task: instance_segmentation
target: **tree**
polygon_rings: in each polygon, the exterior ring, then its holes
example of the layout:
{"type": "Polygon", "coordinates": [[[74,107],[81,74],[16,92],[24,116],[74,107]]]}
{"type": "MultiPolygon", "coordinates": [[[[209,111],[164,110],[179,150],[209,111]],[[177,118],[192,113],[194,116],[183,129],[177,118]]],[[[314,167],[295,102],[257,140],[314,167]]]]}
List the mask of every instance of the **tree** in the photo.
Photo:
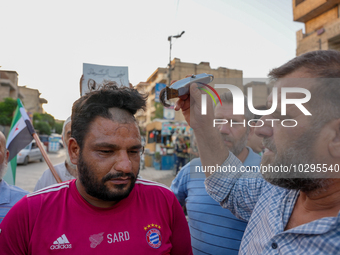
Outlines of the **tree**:
{"type": "Polygon", "coordinates": [[[49,124],[50,128],[54,128],[55,124],[55,120],[53,116],[47,113],[39,114],[41,113],[34,113],[33,116],[33,121],[41,121],[45,122],[49,124]]]}
{"type": "Polygon", "coordinates": [[[38,121],[34,122],[34,128],[40,133],[38,134],[43,134],[50,135],[51,133],[51,129],[48,123],[46,122],[41,121],[38,121]]]}
{"type": "Polygon", "coordinates": [[[13,114],[17,106],[17,101],[11,98],[5,98],[3,102],[0,102],[0,125],[9,126],[10,126],[13,118],[13,114]]]}
{"type": "Polygon", "coordinates": [[[55,133],[61,134],[62,132],[62,130],[64,122],[55,122],[55,133]]]}
{"type": "Polygon", "coordinates": [[[42,114],[38,113],[34,113],[33,116],[33,125],[35,129],[40,133],[38,134],[45,134],[50,135],[52,130],[54,130],[54,132],[61,134],[62,130],[62,126],[63,124],[56,123],[54,118],[52,115],[45,113],[42,114]]]}
{"type": "MultiPolygon", "coordinates": [[[[51,130],[54,129],[56,133],[57,133],[61,134],[62,130],[63,123],[56,123],[54,117],[51,115],[46,113],[42,114],[38,113],[34,113],[33,116],[33,125],[36,130],[41,134],[45,134],[49,135],[51,134],[51,130]]],[[[17,106],[17,102],[15,99],[11,98],[4,98],[4,99],[0,104],[0,125],[9,126],[10,126],[13,118],[13,114],[17,106]]]]}

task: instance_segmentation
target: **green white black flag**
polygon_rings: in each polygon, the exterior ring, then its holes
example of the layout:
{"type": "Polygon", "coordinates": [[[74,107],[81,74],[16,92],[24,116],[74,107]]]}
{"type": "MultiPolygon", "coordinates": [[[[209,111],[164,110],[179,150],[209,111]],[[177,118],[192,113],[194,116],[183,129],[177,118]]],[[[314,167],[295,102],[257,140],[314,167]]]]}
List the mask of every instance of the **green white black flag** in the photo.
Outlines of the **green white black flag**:
{"type": "Polygon", "coordinates": [[[28,128],[33,129],[28,116],[20,100],[21,99],[17,99],[18,105],[15,112],[12,122],[9,134],[7,138],[6,148],[10,151],[8,162],[8,169],[6,174],[3,179],[10,184],[15,184],[15,180],[17,160],[17,154],[31,142],[33,138],[28,128]]]}

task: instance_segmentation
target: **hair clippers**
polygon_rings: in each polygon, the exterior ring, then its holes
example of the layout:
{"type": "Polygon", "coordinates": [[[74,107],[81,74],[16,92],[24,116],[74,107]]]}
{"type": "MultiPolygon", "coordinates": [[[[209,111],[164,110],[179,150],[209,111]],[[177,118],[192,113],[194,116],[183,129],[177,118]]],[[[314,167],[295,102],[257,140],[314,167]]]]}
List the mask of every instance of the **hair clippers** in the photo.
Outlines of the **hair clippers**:
{"type": "Polygon", "coordinates": [[[207,84],[211,82],[214,78],[212,74],[201,73],[203,74],[193,75],[191,76],[180,80],[174,83],[169,87],[164,88],[160,93],[160,101],[165,107],[169,107],[170,105],[164,101],[167,100],[185,95],[190,93],[190,84],[195,83],[200,83],[207,84]]]}

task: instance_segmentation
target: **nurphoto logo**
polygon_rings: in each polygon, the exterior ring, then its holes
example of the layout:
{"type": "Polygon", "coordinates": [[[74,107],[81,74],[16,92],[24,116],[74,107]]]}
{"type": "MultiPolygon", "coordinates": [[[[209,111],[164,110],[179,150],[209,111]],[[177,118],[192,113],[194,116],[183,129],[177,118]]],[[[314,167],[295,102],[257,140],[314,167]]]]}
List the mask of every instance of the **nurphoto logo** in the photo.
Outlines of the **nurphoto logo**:
{"type": "MultiPolygon", "coordinates": [[[[311,94],[309,90],[303,88],[291,87],[282,87],[281,90],[281,115],[284,116],[286,115],[286,109],[288,104],[293,104],[305,115],[313,115],[302,105],[308,102],[311,98],[311,94]],[[300,98],[288,99],[287,96],[288,93],[301,93],[306,97],[300,98]]],[[[216,84],[214,88],[223,89],[229,89],[233,97],[233,115],[244,115],[244,95],[242,90],[238,87],[234,85],[228,84],[216,84]]],[[[276,87],[273,88],[272,93],[272,104],[270,109],[264,110],[258,110],[254,108],[253,101],[253,92],[252,87],[248,87],[247,90],[248,94],[247,101],[248,107],[251,112],[256,115],[267,115],[272,114],[276,110],[278,103],[278,92],[276,87]]],[[[201,115],[207,115],[207,94],[211,97],[216,105],[216,101],[211,93],[205,89],[199,88],[204,91],[208,93],[206,94],[201,94],[201,115]]],[[[265,121],[271,121],[273,127],[275,121],[281,121],[281,125],[285,127],[294,127],[298,124],[296,120],[292,119],[285,119],[281,120],[277,119],[266,119],[265,121]]],[[[219,124],[227,124],[229,120],[223,119],[214,119],[213,127],[219,124]]],[[[264,121],[262,120],[258,120],[250,119],[247,124],[251,127],[256,127],[251,125],[252,122],[257,121],[261,123],[256,126],[264,126],[264,121]]],[[[232,119],[230,125],[237,125],[241,124],[244,126],[246,125],[246,121],[240,122],[232,122],[232,119]]],[[[215,89],[209,86],[209,87],[217,96],[222,106],[221,100],[215,89]]]]}

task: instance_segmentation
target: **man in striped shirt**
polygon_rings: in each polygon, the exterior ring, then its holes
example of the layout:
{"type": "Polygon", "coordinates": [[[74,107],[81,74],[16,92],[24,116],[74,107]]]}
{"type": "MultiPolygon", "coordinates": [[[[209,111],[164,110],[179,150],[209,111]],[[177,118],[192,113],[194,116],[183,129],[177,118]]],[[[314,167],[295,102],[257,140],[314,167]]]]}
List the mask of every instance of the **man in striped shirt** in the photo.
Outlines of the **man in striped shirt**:
{"type": "MultiPolygon", "coordinates": [[[[195,159],[183,167],[172,183],[171,188],[179,201],[181,205],[186,205],[187,212],[189,220],[189,225],[193,250],[194,255],[205,254],[222,255],[224,254],[237,255],[238,253],[241,241],[247,222],[236,218],[230,211],[219,206],[219,204],[207,194],[204,183],[205,179],[205,173],[196,170],[201,168],[202,165],[199,159],[195,159]]],[[[232,126],[228,123],[217,126],[224,143],[246,167],[259,166],[261,158],[258,154],[254,153],[251,148],[246,146],[248,135],[252,134],[254,130],[251,127],[242,125],[232,126]]],[[[214,109],[215,118],[228,120],[230,122],[231,119],[240,123],[253,119],[253,115],[250,111],[244,99],[245,115],[233,115],[233,100],[231,92],[227,92],[220,95],[222,106],[219,102],[214,109]]]]}
{"type": "Polygon", "coordinates": [[[225,149],[213,127],[213,111],[208,103],[207,115],[200,119],[201,93],[195,85],[191,86],[190,97],[184,96],[177,103],[175,110],[182,109],[186,119],[195,132],[203,166],[217,166],[227,171],[206,172],[207,179],[205,181],[207,192],[224,207],[230,209],[237,217],[249,221],[241,243],[240,254],[340,254],[340,213],[340,87],[340,52],[329,50],[309,52],[295,58],[278,68],[273,69],[269,74],[275,83],[272,94],[267,99],[268,112],[259,121],[255,133],[264,138],[265,151],[262,158],[261,173],[244,171],[240,162],[233,154],[225,149]]]}

